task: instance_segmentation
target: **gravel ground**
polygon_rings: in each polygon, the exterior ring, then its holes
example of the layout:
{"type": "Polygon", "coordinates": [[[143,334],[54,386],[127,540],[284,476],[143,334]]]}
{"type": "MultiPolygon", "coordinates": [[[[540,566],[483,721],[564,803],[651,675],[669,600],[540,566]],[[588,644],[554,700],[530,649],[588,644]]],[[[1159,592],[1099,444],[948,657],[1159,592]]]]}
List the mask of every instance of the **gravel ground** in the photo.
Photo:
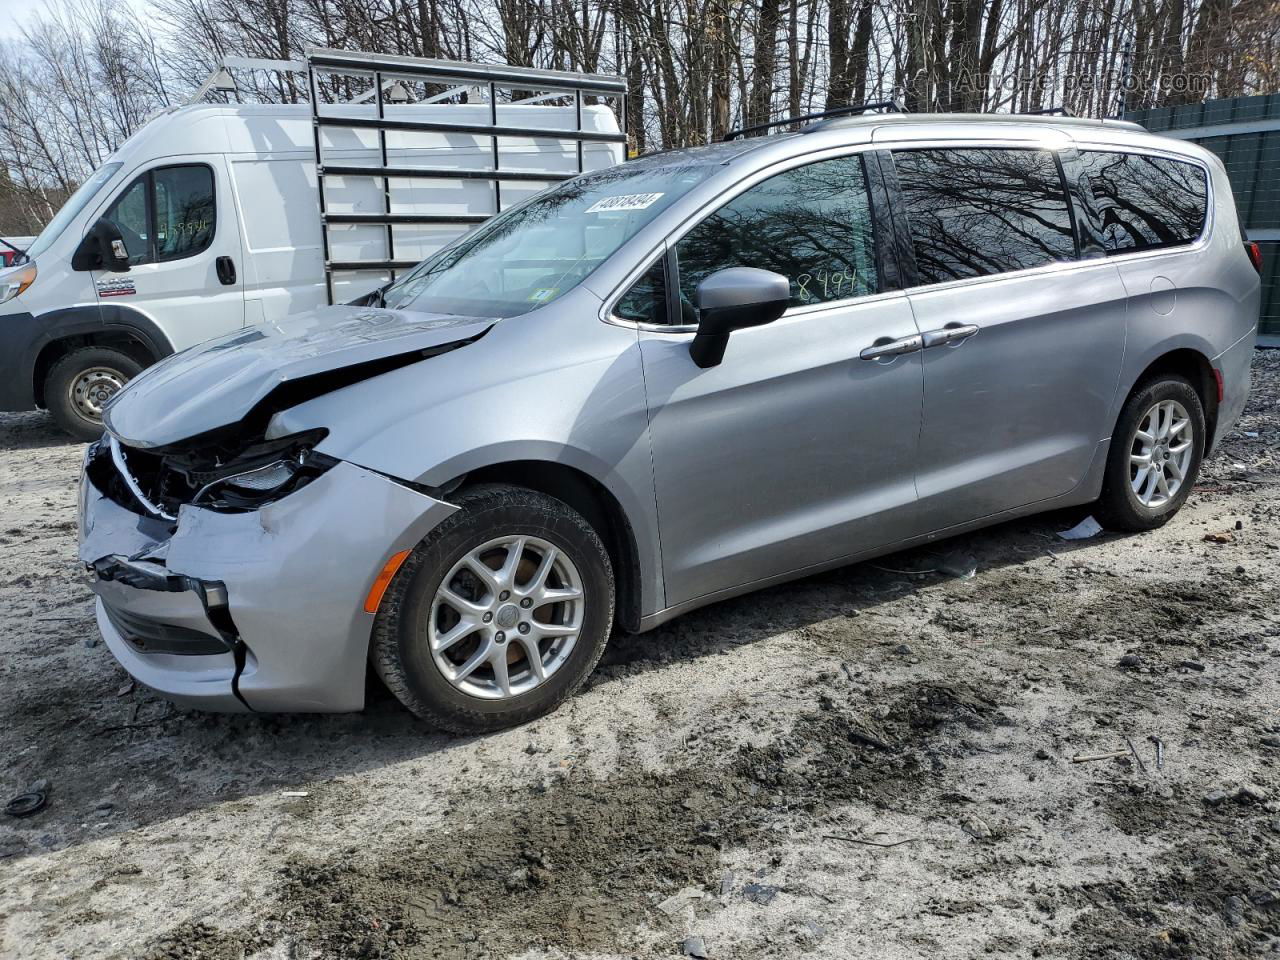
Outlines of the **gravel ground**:
{"type": "Polygon", "coordinates": [[[716,605],[641,637],[617,637],[588,688],[553,716],[502,735],[452,739],[427,730],[376,688],[360,716],[231,717],[180,711],[133,685],[96,638],[85,576],[74,561],[77,446],[62,441],[44,415],[0,415],[0,795],[47,779],[49,806],[32,817],[0,821],[0,955],[17,958],[648,957],[1254,957],[1280,949],[1280,351],[1256,354],[1252,403],[1180,515],[1155,534],[1060,541],[1082,512],[1045,515],[716,605]],[[1130,755],[1073,764],[1072,756],[1120,752],[1130,755]]]}

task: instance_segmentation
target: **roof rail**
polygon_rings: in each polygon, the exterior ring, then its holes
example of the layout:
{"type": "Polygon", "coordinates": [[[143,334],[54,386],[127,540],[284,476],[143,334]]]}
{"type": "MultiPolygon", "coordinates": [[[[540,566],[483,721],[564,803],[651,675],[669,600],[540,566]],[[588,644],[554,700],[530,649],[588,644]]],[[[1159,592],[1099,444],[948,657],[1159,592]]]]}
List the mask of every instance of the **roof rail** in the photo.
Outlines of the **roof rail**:
{"type": "Polygon", "coordinates": [[[726,133],[723,138],[725,142],[763,132],[776,127],[816,120],[823,120],[858,113],[865,113],[873,111],[907,113],[906,108],[897,100],[884,100],[833,108],[828,110],[799,115],[733,130],[726,133]]]}
{"type": "Polygon", "coordinates": [[[1076,115],[1068,108],[1064,106],[1053,106],[1036,110],[1022,111],[1021,114],[1029,116],[1060,116],[1070,118],[1076,118],[1076,115]]]}

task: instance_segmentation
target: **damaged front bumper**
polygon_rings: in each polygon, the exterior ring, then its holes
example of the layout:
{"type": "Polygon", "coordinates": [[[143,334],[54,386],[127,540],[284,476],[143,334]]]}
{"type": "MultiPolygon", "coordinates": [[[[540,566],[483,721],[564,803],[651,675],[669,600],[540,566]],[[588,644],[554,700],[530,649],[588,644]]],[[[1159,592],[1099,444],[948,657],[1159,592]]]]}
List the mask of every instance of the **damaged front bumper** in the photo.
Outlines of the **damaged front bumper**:
{"type": "MultiPolygon", "coordinates": [[[[412,547],[457,508],[361,467],[341,462],[308,485],[258,510],[230,513],[183,505],[172,524],[145,515],[111,499],[82,471],[79,557],[94,573],[98,625],[111,652],[137,681],[184,706],[208,710],[330,712],[362,709],[368,647],[374,615],[366,612],[363,603],[389,556],[412,547]]],[[[99,452],[91,446],[85,464],[99,452]]]]}

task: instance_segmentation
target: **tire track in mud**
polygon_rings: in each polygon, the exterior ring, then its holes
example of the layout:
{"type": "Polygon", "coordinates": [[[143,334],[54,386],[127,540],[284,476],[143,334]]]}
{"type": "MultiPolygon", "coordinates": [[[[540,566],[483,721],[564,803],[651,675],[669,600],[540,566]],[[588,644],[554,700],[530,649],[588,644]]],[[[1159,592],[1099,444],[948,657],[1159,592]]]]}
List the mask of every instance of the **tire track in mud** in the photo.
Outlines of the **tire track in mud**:
{"type": "Polygon", "coordinates": [[[300,859],[282,870],[279,898],[256,928],[231,935],[200,925],[176,928],[143,954],[148,960],[233,955],[284,940],[324,956],[472,958],[507,955],[534,947],[613,952],[640,946],[630,935],[655,922],[654,902],[685,886],[713,890],[720,882],[721,851],[770,843],[765,822],[784,813],[797,829],[816,826],[831,808],[853,802],[904,809],[929,806],[930,787],[939,788],[940,755],[957,751],[946,734],[957,729],[987,730],[1006,721],[993,698],[965,686],[907,685],[883,692],[881,716],[870,717],[824,693],[819,710],[800,715],[787,733],[765,746],[745,746],[719,763],[696,764],[668,773],[627,772],[604,781],[569,776],[519,798],[470,796],[449,813],[459,826],[451,831],[432,831],[371,850],[349,849],[325,859],[300,859]]]}

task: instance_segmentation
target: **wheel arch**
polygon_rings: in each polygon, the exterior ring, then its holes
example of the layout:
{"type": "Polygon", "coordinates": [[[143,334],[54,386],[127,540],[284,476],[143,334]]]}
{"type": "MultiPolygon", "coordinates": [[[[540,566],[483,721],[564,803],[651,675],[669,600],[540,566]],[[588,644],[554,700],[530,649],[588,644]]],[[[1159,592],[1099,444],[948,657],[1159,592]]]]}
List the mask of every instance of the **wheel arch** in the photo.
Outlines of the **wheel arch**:
{"type": "Polygon", "coordinates": [[[619,500],[605,485],[581,469],[562,463],[539,460],[516,460],[495,463],[476,468],[441,486],[444,495],[466,486],[482,483],[504,483],[524,487],[559,499],[578,512],[600,534],[614,568],[617,622],[628,632],[639,632],[642,606],[641,564],[637,540],[632,524],[619,500]]]}
{"type": "Polygon", "coordinates": [[[1188,381],[1196,391],[1201,402],[1205,417],[1206,457],[1209,452],[1209,443],[1215,435],[1219,408],[1219,390],[1217,377],[1209,358],[1201,351],[1191,347],[1181,346],[1162,353],[1150,361],[1135,380],[1124,398],[1125,402],[1146,384],[1162,376],[1171,375],[1180,376],[1188,381]]]}
{"type": "Polygon", "coordinates": [[[102,346],[121,350],[137,361],[144,368],[173,353],[173,346],[162,330],[146,315],[135,309],[116,305],[65,308],[40,315],[37,319],[42,329],[42,336],[35,346],[30,364],[32,392],[37,407],[46,407],[44,392],[46,377],[56,362],[76,349],[89,346],[102,346]]]}

